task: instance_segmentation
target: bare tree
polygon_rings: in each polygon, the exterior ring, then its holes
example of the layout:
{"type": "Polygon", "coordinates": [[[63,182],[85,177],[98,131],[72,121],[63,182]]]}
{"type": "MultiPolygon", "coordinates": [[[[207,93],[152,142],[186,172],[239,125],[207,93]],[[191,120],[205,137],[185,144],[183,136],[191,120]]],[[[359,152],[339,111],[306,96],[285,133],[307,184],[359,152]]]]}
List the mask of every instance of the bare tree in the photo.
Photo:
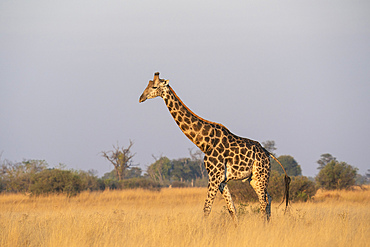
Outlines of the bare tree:
{"type": "Polygon", "coordinates": [[[275,156],[277,155],[273,152],[277,149],[275,146],[275,141],[271,140],[266,140],[268,141],[262,142],[263,147],[269,152],[275,156]]]}
{"type": "Polygon", "coordinates": [[[126,148],[122,147],[120,148],[117,142],[117,146],[113,146],[113,150],[107,151],[108,152],[103,151],[101,152],[103,157],[104,157],[113,164],[118,178],[120,180],[122,180],[124,175],[125,170],[132,166],[132,158],[133,158],[135,154],[132,154],[130,150],[134,143],[130,140],[130,145],[126,148]]]}

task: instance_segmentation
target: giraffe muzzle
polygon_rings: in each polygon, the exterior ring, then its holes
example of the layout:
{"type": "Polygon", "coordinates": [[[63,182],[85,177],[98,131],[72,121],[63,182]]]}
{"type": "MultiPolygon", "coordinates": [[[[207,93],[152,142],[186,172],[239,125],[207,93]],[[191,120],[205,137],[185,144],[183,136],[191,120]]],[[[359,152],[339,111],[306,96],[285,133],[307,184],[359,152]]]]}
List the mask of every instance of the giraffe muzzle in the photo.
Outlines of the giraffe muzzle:
{"type": "Polygon", "coordinates": [[[142,94],[139,99],[139,103],[142,103],[143,102],[147,99],[145,95],[143,94],[142,94]]]}

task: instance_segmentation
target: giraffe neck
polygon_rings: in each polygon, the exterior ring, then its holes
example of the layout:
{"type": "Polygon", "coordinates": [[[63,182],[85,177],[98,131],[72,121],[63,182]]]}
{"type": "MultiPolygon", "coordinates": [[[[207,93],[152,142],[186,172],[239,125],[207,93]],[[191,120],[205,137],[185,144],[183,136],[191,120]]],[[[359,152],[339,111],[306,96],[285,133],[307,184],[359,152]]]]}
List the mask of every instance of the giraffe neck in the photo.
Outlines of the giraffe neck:
{"type": "Polygon", "coordinates": [[[202,152],[206,153],[212,146],[213,136],[218,132],[219,134],[221,128],[227,129],[223,125],[205,120],[194,113],[185,105],[169,85],[162,95],[166,105],[175,121],[182,131],[195,145],[199,147],[202,152]]]}

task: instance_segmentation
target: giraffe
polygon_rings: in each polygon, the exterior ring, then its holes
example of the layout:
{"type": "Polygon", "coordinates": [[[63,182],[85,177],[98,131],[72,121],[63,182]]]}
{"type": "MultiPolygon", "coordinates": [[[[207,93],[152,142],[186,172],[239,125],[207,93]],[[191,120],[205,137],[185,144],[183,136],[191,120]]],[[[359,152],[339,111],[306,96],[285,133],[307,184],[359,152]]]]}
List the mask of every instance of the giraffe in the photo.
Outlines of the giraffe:
{"type": "Polygon", "coordinates": [[[260,212],[263,217],[269,220],[271,213],[271,198],[267,191],[270,172],[270,156],[280,164],[285,173],[285,192],[283,200],[285,199],[287,208],[289,197],[289,187],[290,179],[287,175],[284,168],[277,159],[256,141],[234,135],[224,125],[206,120],[192,112],[181,100],[170,86],[169,80],[159,79],[159,72],[155,72],[153,80],[150,80],[148,85],[140,97],[139,102],[143,102],[148,99],[162,97],[172,116],[177,124],[185,135],[205,154],[204,159],[204,164],[209,178],[207,195],[203,210],[206,218],[210,213],[212,204],[219,189],[227,205],[228,210],[233,220],[237,223],[237,219],[235,207],[228,187],[227,182],[231,180],[241,180],[244,182],[248,181],[256,193],[260,203],[260,212]]]}

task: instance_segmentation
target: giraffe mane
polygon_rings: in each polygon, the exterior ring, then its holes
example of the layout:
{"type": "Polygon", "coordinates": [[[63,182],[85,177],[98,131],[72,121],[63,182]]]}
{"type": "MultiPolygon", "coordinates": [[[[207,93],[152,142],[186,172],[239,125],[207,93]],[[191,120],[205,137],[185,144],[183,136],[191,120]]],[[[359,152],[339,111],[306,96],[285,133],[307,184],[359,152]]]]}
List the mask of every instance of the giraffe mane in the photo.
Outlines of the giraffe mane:
{"type": "Polygon", "coordinates": [[[178,101],[192,114],[199,119],[207,123],[219,126],[224,128],[228,131],[229,131],[225,126],[219,123],[213,122],[205,119],[201,117],[196,114],[185,105],[182,101],[177,95],[173,89],[169,86],[168,86],[171,91],[178,101]]]}

